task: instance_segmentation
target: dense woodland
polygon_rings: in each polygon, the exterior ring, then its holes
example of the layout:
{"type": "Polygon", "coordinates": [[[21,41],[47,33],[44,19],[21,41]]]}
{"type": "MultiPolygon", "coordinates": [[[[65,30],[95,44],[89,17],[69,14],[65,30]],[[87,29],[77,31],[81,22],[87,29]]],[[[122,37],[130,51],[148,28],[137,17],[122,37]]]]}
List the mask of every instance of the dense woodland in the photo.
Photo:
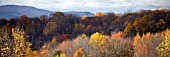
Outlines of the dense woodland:
{"type": "Polygon", "coordinates": [[[4,19],[0,19],[0,53],[1,53],[0,57],[55,57],[166,57],[170,56],[170,29],[170,10],[164,9],[160,9],[162,10],[141,10],[137,12],[129,12],[122,14],[116,14],[112,12],[107,13],[99,12],[94,15],[96,16],[82,16],[84,17],[77,16],[70,14],[65,14],[61,12],[57,12],[53,13],[48,17],[44,15],[45,16],[35,17],[28,17],[25,15],[21,16],[18,18],[4,19]]]}

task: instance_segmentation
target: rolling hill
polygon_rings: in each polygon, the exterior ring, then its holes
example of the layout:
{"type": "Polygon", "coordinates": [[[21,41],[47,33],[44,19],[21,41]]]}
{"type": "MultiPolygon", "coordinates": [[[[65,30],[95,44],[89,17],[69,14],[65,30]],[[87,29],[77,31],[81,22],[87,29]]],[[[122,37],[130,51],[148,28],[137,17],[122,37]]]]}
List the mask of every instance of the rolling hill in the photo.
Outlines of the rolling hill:
{"type": "MultiPolygon", "coordinates": [[[[0,19],[4,18],[9,19],[12,17],[17,18],[22,15],[27,15],[29,17],[35,17],[43,15],[47,15],[48,16],[52,13],[54,12],[52,11],[41,9],[36,8],[31,6],[27,6],[15,5],[3,5],[1,6],[0,7],[0,19]]],[[[89,12],[85,12],[71,11],[67,11],[69,12],[64,12],[64,14],[71,14],[79,16],[85,16],[83,15],[89,16],[93,16],[94,14],[89,12]]]]}
{"type": "Polygon", "coordinates": [[[16,18],[22,15],[27,15],[28,17],[32,17],[44,15],[48,15],[53,12],[50,11],[41,9],[34,8],[36,7],[26,6],[12,5],[2,5],[4,6],[0,6],[0,18],[4,18],[8,19],[12,17],[15,17],[16,18]]]}

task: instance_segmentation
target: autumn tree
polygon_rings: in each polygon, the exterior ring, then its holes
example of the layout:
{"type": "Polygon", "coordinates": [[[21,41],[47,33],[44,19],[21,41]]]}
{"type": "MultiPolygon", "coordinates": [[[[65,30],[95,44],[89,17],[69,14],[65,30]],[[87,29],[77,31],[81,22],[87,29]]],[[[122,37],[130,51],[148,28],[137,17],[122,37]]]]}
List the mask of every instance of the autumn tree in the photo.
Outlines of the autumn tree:
{"type": "Polygon", "coordinates": [[[53,57],[67,57],[65,53],[59,50],[60,51],[56,51],[52,56],[53,57]]]}
{"type": "Polygon", "coordinates": [[[129,36],[130,33],[132,29],[132,25],[129,23],[124,30],[124,36],[129,36]]]}
{"type": "Polygon", "coordinates": [[[158,23],[156,25],[158,30],[161,31],[166,28],[167,24],[166,23],[163,19],[160,19],[158,23]]]}
{"type": "Polygon", "coordinates": [[[150,20],[148,24],[149,26],[149,30],[152,34],[153,33],[157,32],[156,26],[157,28],[156,24],[157,26],[156,22],[157,23],[155,20],[151,20],[151,22],[150,20]]]}
{"type": "Polygon", "coordinates": [[[99,33],[100,32],[97,32],[93,34],[90,36],[90,44],[94,45],[95,46],[99,46],[104,44],[104,35],[99,33]]]}
{"type": "Polygon", "coordinates": [[[49,19],[51,21],[60,21],[60,19],[64,19],[64,15],[65,16],[63,12],[58,12],[60,11],[56,12],[52,14],[51,15],[49,19]]]}
{"type": "Polygon", "coordinates": [[[170,56],[170,51],[169,53],[170,49],[170,30],[166,30],[165,33],[165,40],[162,41],[157,48],[158,55],[161,57],[166,57],[170,56]]]}
{"type": "Polygon", "coordinates": [[[13,51],[13,56],[18,57],[27,56],[31,54],[32,53],[31,48],[30,48],[32,44],[28,41],[26,41],[25,37],[26,39],[26,35],[24,31],[20,31],[18,30],[12,29],[12,34],[14,38],[14,42],[13,51]]]}
{"type": "Polygon", "coordinates": [[[103,16],[107,14],[103,12],[102,12],[98,12],[94,15],[97,16],[103,16]]]}
{"type": "Polygon", "coordinates": [[[135,53],[134,56],[139,57],[139,54],[136,52],[140,52],[138,49],[142,46],[141,43],[141,39],[139,34],[137,34],[134,38],[134,44],[133,42],[134,47],[135,51],[134,49],[135,53]]]}
{"type": "Polygon", "coordinates": [[[140,20],[136,20],[133,24],[135,28],[136,31],[141,35],[143,34],[141,33],[146,33],[148,31],[149,25],[148,24],[149,16],[143,16],[140,20]]]}
{"type": "Polygon", "coordinates": [[[113,21],[114,26],[114,30],[117,31],[122,31],[123,29],[123,25],[120,24],[123,24],[123,20],[120,18],[118,18],[113,21]]]}
{"type": "Polygon", "coordinates": [[[29,23],[30,22],[29,18],[25,15],[21,15],[23,16],[20,16],[18,24],[19,22],[20,24],[21,25],[25,25],[29,23]]]}
{"type": "Polygon", "coordinates": [[[28,29],[30,22],[31,24],[31,20],[25,15],[24,15],[20,16],[20,17],[17,23],[17,27],[19,27],[24,30],[28,30],[29,28],[28,29]]]}
{"type": "Polygon", "coordinates": [[[77,34],[82,34],[84,30],[86,27],[84,24],[80,23],[75,23],[74,26],[74,33],[77,34]]]}
{"type": "Polygon", "coordinates": [[[139,34],[137,34],[134,38],[134,43],[133,41],[134,49],[134,57],[157,57],[158,55],[156,51],[156,49],[159,44],[163,39],[163,36],[159,33],[155,34],[148,33],[144,34],[143,34],[141,38],[139,34]]]}
{"type": "Polygon", "coordinates": [[[5,34],[1,37],[0,35],[0,49],[1,47],[0,52],[1,53],[0,56],[4,57],[9,56],[11,56],[12,51],[11,50],[12,44],[11,39],[10,39],[8,34],[7,33],[3,33],[5,34]]]}
{"type": "Polygon", "coordinates": [[[11,35],[11,28],[7,26],[3,26],[0,30],[0,57],[3,57],[12,56],[13,50],[12,52],[13,44],[13,39],[11,35]]]}
{"type": "Polygon", "coordinates": [[[86,57],[85,52],[84,54],[83,48],[78,48],[75,53],[74,56],[75,57],[86,57]]]}
{"type": "Polygon", "coordinates": [[[48,22],[43,30],[44,35],[47,35],[45,36],[50,35],[51,35],[55,33],[54,29],[55,31],[57,27],[57,24],[54,22],[48,22]]]}
{"type": "Polygon", "coordinates": [[[58,11],[54,13],[53,16],[64,16],[64,13],[62,12],[58,11]]]}
{"type": "Polygon", "coordinates": [[[56,46],[57,41],[57,37],[55,36],[53,36],[50,44],[51,44],[52,48],[55,44],[56,46]]]}

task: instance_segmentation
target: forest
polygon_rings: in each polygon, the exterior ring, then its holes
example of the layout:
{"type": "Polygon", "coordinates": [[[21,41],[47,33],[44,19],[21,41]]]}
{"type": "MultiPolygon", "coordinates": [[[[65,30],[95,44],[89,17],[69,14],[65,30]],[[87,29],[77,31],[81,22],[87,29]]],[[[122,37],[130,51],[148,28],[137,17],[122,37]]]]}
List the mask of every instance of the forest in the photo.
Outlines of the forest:
{"type": "Polygon", "coordinates": [[[62,12],[57,11],[59,12],[52,13],[49,17],[45,15],[41,16],[33,17],[28,17],[25,15],[20,16],[19,18],[1,19],[0,20],[0,57],[169,57],[170,55],[170,10],[166,9],[159,9],[155,10],[142,10],[135,12],[127,12],[123,14],[117,14],[113,12],[103,13],[105,12],[98,12],[93,16],[78,16],[71,14],[65,14],[62,12]]]}

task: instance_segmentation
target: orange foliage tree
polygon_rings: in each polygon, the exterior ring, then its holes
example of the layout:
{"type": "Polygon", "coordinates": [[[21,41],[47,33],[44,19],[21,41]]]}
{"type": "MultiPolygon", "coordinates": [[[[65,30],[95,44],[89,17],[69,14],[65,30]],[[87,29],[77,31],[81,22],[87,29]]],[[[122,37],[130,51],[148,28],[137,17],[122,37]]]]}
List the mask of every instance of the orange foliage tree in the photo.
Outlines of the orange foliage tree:
{"type": "Polygon", "coordinates": [[[83,48],[78,48],[75,53],[74,56],[75,57],[86,57],[85,52],[84,54],[83,48]]]}
{"type": "Polygon", "coordinates": [[[98,12],[94,15],[97,16],[103,16],[107,14],[103,12],[102,12],[98,12]]]}

